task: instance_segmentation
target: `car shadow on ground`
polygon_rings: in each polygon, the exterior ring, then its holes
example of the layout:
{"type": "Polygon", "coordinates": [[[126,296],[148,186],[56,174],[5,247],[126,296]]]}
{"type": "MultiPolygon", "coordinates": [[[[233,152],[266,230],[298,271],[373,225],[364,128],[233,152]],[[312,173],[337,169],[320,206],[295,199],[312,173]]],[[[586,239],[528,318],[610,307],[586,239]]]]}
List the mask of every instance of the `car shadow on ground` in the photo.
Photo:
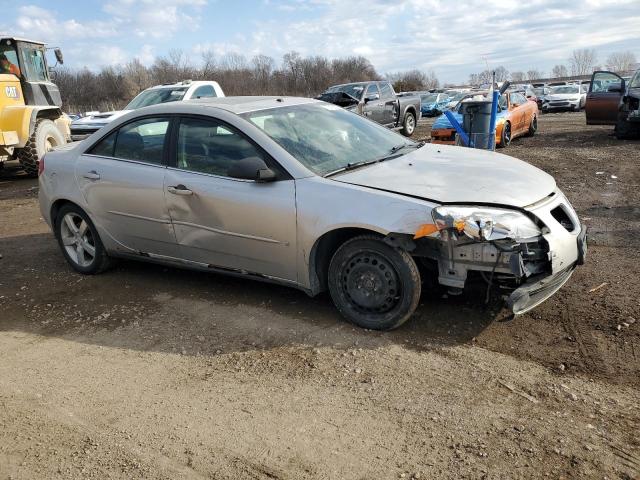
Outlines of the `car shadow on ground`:
{"type": "Polygon", "coordinates": [[[367,331],[350,324],[339,315],[327,293],[311,298],[297,289],[218,274],[185,270],[136,261],[119,261],[113,269],[96,276],[83,276],[72,271],[63,258],[51,233],[1,238],[3,278],[0,287],[0,309],[4,312],[0,330],[29,332],[45,336],[106,346],[139,350],[209,355],[250,350],[290,347],[329,346],[337,348],[374,348],[394,342],[416,350],[440,348],[469,343],[494,321],[506,318],[495,298],[488,307],[484,303],[484,290],[455,297],[424,292],[418,309],[413,317],[397,330],[390,332],[367,331]]]}

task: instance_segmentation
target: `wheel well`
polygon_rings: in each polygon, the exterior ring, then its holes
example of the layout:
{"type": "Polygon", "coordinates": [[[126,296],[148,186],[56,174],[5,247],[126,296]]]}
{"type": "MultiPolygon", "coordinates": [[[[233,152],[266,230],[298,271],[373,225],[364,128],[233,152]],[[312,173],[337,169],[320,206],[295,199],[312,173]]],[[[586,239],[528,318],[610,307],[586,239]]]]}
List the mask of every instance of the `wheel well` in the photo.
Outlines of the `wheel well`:
{"type": "Polygon", "coordinates": [[[57,200],[52,204],[50,212],[51,216],[51,220],[52,226],[54,226],[57,215],[60,210],[64,205],[69,204],[75,205],[78,206],[75,203],[65,199],[61,199],[57,200]]]}
{"type": "Polygon", "coordinates": [[[412,106],[410,106],[406,108],[404,115],[406,115],[406,113],[412,113],[414,116],[414,118],[418,118],[417,117],[416,109],[412,106]]]}
{"type": "Polygon", "coordinates": [[[327,281],[329,265],[334,254],[339,247],[348,240],[357,236],[365,234],[369,234],[380,235],[379,232],[361,228],[352,228],[341,228],[327,232],[316,241],[311,251],[309,262],[311,289],[311,294],[317,294],[327,289],[327,281]]]}

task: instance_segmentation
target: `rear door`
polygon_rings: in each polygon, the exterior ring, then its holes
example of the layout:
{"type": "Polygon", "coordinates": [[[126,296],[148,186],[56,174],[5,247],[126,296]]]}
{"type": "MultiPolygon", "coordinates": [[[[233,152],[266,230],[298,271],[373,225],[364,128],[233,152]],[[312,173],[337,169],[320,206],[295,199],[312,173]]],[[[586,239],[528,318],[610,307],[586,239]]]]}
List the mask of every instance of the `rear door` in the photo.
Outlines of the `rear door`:
{"type": "Polygon", "coordinates": [[[142,253],[175,256],[177,244],[164,198],[164,182],[166,167],[166,145],[171,117],[153,116],[130,122],[104,137],[80,157],[76,167],[76,178],[89,209],[89,213],[98,228],[106,232],[125,253],[142,253]]]}
{"type": "Polygon", "coordinates": [[[379,84],[381,99],[384,108],[382,122],[383,125],[396,124],[398,116],[398,110],[399,102],[389,82],[380,82],[379,84]]]}
{"type": "Polygon", "coordinates": [[[616,123],[619,106],[625,88],[624,81],[620,76],[612,72],[606,71],[595,71],[592,76],[588,94],[587,93],[585,108],[587,125],[613,125],[616,123]]]}
{"type": "Polygon", "coordinates": [[[380,97],[380,93],[377,84],[373,83],[368,85],[363,96],[364,105],[363,106],[363,115],[368,118],[379,123],[384,123],[384,110],[383,103],[380,97]]]}
{"type": "Polygon", "coordinates": [[[171,166],[167,169],[165,197],[183,259],[214,267],[255,273],[297,282],[296,257],[296,218],[295,181],[258,146],[233,127],[210,117],[182,117],[171,150],[171,166]],[[267,183],[238,179],[228,176],[229,168],[237,161],[249,157],[260,157],[278,174],[278,180],[267,183]]]}

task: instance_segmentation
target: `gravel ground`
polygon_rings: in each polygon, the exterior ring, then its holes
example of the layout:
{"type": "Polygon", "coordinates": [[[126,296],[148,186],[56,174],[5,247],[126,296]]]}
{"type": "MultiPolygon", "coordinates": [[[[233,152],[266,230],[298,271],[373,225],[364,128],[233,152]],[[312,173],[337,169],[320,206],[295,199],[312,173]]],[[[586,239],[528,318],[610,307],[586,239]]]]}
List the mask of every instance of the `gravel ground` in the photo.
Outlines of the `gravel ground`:
{"type": "MultiPolygon", "coordinates": [[[[454,298],[424,298],[414,318],[394,333],[365,332],[342,321],[326,295],[311,299],[296,290],[244,280],[126,261],[94,278],[72,273],[38,212],[36,183],[9,167],[0,176],[0,468],[0,479],[69,478],[359,479],[422,478],[640,478],[639,410],[640,386],[640,142],[614,140],[609,127],[586,127],[583,113],[542,115],[536,137],[517,139],[502,152],[521,158],[553,174],[590,230],[589,260],[557,295],[532,312],[507,322],[505,312],[486,307],[472,294],[454,298]]],[[[416,137],[428,138],[429,121],[420,124],[416,137]]]]}

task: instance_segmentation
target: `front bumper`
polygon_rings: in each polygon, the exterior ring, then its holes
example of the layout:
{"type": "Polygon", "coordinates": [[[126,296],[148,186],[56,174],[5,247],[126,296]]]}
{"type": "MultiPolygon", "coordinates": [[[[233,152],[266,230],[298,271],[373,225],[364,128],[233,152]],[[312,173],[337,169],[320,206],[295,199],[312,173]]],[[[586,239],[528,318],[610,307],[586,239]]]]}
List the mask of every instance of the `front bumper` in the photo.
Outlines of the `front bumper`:
{"type": "Polygon", "coordinates": [[[542,110],[553,110],[574,109],[580,107],[580,100],[575,101],[571,101],[565,100],[567,101],[553,101],[547,102],[542,104],[542,110]]]}
{"type": "Polygon", "coordinates": [[[587,231],[585,226],[581,224],[581,230],[576,239],[577,253],[577,260],[573,264],[558,272],[550,275],[538,275],[529,279],[527,282],[512,292],[506,301],[507,305],[512,311],[516,315],[525,313],[539,305],[552,296],[567,282],[575,270],[576,266],[584,264],[587,251],[587,231]]]}

